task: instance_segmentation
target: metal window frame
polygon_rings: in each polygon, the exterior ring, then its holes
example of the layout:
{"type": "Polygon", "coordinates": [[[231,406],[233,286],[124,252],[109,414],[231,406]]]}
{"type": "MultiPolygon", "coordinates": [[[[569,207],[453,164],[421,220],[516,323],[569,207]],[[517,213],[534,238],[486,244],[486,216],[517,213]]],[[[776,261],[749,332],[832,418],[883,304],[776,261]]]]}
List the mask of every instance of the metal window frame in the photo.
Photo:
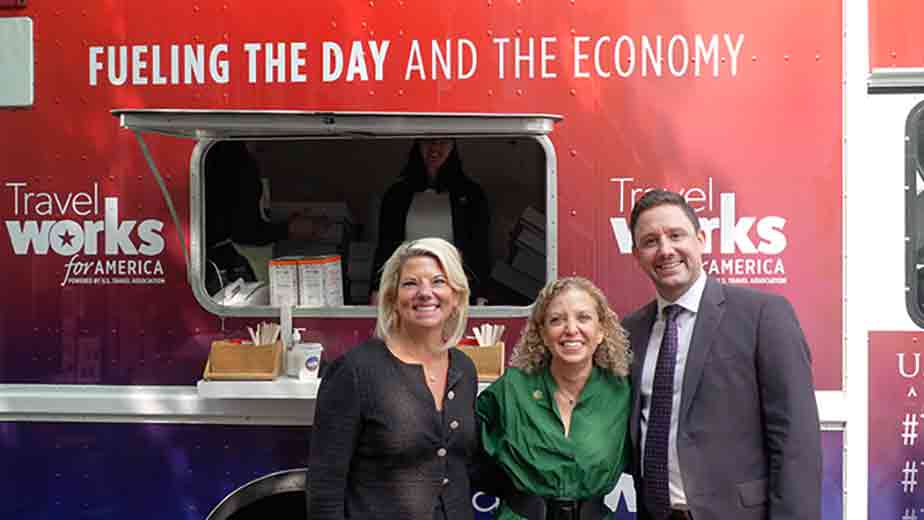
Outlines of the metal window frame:
{"type": "Polygon", "coordinates": [[[920,327],[924,327],[924,310],[918,296],[921,286],[917,273],[919,269],[924,269],[924,262],[919,263],[916,257],[916,252],[919,247],[924,247],[924,243],[917,244],[918,228],[924,224],[916,221],[915,217],[917,201],[916,190],[918,171],[924,172],[924,167],[918,159],[919,150],[918,141],[919,125],[924,122],[924,102],[920,102],[912,108],[906,120],[904,139],[905,161],[905,248],[906,266],[905,270],[906,280],[905,286],[906,302],[906,309],[911,320],[920,327]]]}
{"type": "MultiPolygon", "coordinates": [[[[134,132],[153,176],[158,184],[181,238],[187,265],[187,277],[195,299],[206,311],[221,317],[275,317],[280,315],[280,308],[271,306],[233,307],[218,304],[205,292],[204,279],[205,256],[204,241],[204,160],[209,148],[219,140],[370,139],[409,139],[421,137],[491,138],[526,138],[536,141],[544,151],[546,162],[546,280],[557,278],[557,155],[548,135],[562,116],[547,114],[426,113],[394,112],[325,112],[309,111],[120,109],[111,111],[120,121],[120,126],[134,132]],[[190,159],[190,238],[187,244],[169,192],[143,139],[144,132],[197,140],[190,159]]],[[[293,307],[293,317],[366,318],[376,317],[373,306],[340,306],[315,308],[293,307]]],[[[471,306],[470,316],[476,318],[513,318],[527,316],[532,306],[471,306]]]]}

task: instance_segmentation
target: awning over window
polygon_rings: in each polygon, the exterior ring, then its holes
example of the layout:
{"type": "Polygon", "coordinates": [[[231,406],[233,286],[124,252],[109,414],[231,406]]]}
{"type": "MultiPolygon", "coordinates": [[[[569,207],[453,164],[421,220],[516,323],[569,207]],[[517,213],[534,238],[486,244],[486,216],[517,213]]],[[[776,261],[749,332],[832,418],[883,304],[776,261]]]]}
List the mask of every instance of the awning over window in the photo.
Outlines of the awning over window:
{"type": "Polygon", "coordinates": [[[458,136],[481,135],[545,135],[551,132],[555,123],[562,119],[559,115],[537,114],[422,113],[269,111],[228,110],[118,109],[111,112],[120,119],[121,127],[140,132],[150,132],[178,137],[200,139],[224,139],[269,137],[366,136],[396,136],[451,135],[458,136]]]}

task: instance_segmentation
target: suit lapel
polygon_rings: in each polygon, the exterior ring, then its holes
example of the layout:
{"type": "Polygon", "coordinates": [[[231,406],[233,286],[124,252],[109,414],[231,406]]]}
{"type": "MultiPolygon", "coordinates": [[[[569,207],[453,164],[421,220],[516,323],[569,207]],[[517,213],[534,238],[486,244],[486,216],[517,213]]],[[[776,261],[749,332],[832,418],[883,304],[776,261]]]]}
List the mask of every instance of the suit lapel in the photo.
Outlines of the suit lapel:
{"type": "Polygon", "coordinates": [[[691,405],[695,393],[702,378],[705,364],[716,337],[716,331],[724,313],[725,296],[721,284],[707,277],[706,283],[697,314],[693,333],[686,361],[679,419],[681,426],[691,405]]]}
{"type": "Polygon", "coordinates": [[[634,448],[638,450],[640,433],[640,391],[642,374],[651,332],[657,314],[657,302],[653,301],[642,309],[637,320],[628,327],[631,347],[633,351],[633,361],[631,370],[632,386],[632,408],[630,436],[634,448]]]}

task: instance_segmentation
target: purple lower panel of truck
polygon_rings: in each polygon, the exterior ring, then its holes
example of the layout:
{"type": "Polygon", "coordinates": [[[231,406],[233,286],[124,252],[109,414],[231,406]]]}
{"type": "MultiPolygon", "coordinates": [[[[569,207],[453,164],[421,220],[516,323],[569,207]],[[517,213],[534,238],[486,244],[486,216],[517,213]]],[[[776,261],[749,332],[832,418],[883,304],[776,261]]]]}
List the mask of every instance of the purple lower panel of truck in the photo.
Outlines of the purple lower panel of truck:
{"type": "MultiPolygon", "coordinates": [[[[0,518],[21,520],[72,519],[203,519],[238,488],[263,476],[284,470],[306,467],[311,427],[241,426],[173,424],[9,423],[0,423],[0,452],[2,456],[0,518]]],[[[841,432],[832,431],[823,433],[824,458],[823,520],[840,520],[843,516],[843,437],[841,432]]],[[[243,504],[228,518],[239,519],[262,516],[271,511],[295,519],[305,517],[304,505],[298,494],[290,492],[266,497],[247,507],[243,504]]],[[[616,520],[634,519],[634,497],[618,492],[616,520]]],[[[489,508],[495,502],[491,497],[479,496],[473,502],[477,518],[490,518],[489,508]]]]}

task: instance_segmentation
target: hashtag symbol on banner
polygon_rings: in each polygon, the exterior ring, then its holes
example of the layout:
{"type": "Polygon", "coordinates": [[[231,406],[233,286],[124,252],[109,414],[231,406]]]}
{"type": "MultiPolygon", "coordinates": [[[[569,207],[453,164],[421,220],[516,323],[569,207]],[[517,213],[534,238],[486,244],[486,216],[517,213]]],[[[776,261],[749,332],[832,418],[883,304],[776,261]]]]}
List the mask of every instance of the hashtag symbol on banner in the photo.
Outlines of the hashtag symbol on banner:
{"type": "Polygon", "coordinates": [[[903,422],[902,420],[903,431],[901,435],[904,446],[914,446],[916,440],[918,436],[917,428],[919,423],[917,414],[906,413],[903,422]]]}
{"type": "Polygon", "coordinates": [[[910,508],[906,508],[900,520],[918,520],[918,517],[916,513],[915,509],[910,508]]]}
{"type": "Polygon", "coordinates": [[[913,493],[917,484],[916,475],[918,471],[916,462],[906,460],[904,467],[902,470],[903,478],[900,482],[902,485],[904,493],[913,493]]]}

